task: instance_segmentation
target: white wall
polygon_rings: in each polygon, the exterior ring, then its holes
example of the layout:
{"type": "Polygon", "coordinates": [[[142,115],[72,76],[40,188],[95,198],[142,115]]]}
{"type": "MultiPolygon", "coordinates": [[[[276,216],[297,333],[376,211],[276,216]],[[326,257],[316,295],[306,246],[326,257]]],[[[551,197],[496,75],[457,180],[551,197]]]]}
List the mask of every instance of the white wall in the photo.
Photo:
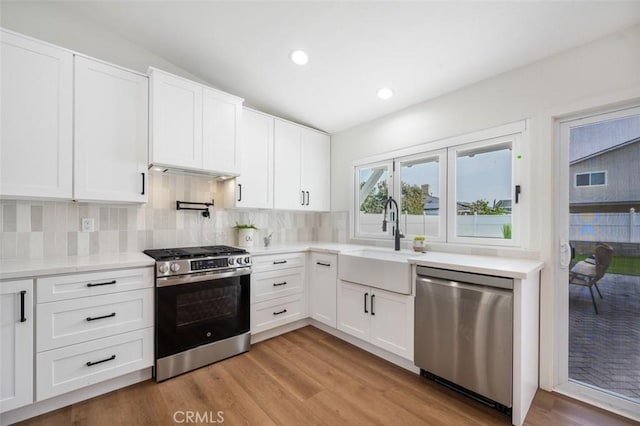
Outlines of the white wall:
{"type": "MultiPolygon", "coordinates": [[[[558,266],[558,253],[554,228],[557,214],[556,200],[557,148],[555,137],[555,119],[602,106],[640,101],[640,25],[608,37],[462,89],[333,135],[331,155],[332,179],[332,210],[337,211],[349,210],[351,203],[352,161],[375,154],[449,137],[524,119],[531,119],[531,137],[528,155],[529,183],[523,187],[523,197],[529,197],[529,229],[524,232],[530,235],[523,247],[536,255],[546,263],[542,276],[541,339],[541,386],[547,389],[553,386],[558,365],[555,337],[558,331],[558,310],[564,308],[556,305],[555,277],[563,275],[558,266]]],[[[449,251],[464,250],[453,246],[449,251]]],[[[505,248],[492,253],[505,253],[505,248]]]]}
{"type": "Polygon", "coordinates": [[[68,13],[58,5],[51,2],[47,3],[22,1],[22,2],[4,2],[0,3],[0,26],[86,55],[141,72],[146,73],[149,66],[153,66],[202,83],[205,82],[176,65],[149,51],[86,19],[68,13]]]}

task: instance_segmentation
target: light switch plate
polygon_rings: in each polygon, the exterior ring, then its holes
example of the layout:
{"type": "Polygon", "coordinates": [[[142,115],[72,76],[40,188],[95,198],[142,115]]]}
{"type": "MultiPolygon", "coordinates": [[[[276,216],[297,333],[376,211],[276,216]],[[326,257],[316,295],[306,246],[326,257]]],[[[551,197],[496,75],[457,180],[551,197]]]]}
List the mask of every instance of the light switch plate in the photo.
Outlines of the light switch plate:
{"type": "Polygon", "coordinates": [[[92,218],[83,218],[81,224],[81,231],[84,232],[94,232],[95,230],[94,223],[94,219],[92,218]]]}

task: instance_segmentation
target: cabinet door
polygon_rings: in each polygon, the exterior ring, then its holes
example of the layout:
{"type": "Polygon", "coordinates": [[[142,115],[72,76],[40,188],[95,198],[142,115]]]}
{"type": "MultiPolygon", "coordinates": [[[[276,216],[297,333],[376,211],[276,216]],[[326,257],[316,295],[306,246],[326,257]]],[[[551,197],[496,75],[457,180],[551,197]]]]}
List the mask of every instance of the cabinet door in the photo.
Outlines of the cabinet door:
{"type": "Polygon", "coordinates": [[[340,281],[338,287],[338,309],[337,328],[342,331],[366,341],[369,341],[370,331],[370,310],[371,288],[343,281],[340,281]]]}
{"type": "Polygon", "coordinates": [[[306,208],[310,210],[321,211],[329,211],[330,207],[330,137],[322,133],[308,129],[302,129],[302,172],[301,189],[306,192],[307,199],[305,203],[306,208]]]}
{"type": "Polygon", "coordinates": [[[127,202],[147,202],[146,184],[148,135],[148,78],[144,76],[93,60],[76,55],[75,62],[75,113],[74,198],[81,200],[118,201],[127,202]]]}
{"type": "Polygon", "coordinates": [[[0,405],[0,412],[4,412],[33,403],[33,317],[32,313],[33,297],[33,280],[27,280],[0,282],[0,285],[0,405]]]}
{"type": "Polygon", "coordinates": [[[0,55],[1,59],[0,82],[1,91],[0,144],[0,195],[6,197],[72,198],[72,190],[73,56],[70,52],[30,39],[1,30],[1,42],[0,55]]]}
{"type": "Polygon", "coordinates": [[[377,289],[374,289],[371,298],[371,343],[382,348],[399,355],[409,360],[413,360],[413,296],[402,295],[377,289]]]}
{"type": "Polygon", "coordinates": [[[236,207],[259,208],[273,208],[273,201],[274,179],[273,173],[274,133],[274,121],[273,117],[245,109],[242,116],[241,139],[241,172],[235,182],[235,203],[236,207]]]}
{"type": "Polygon", "coordinates": [[[239,174],[241,161],[240,154],[240,140],[239,136],[242,111],[242,99],[210,88],[204,87],[202,94],[203,109],[202,128],[202,168],[223,174],[239,174]]]}
{"type": "Polygon", "coordinates": [[[311,258],[310,298],[310,316],[314,319],[335,328],[337,324],[336,323],[337,267],[337,256],[317,253],[312,253],[311,258]]]}
{"type": "Polygon", "coordinates": [[[276,209],[293,210],[304,210],[306,197],[302,192],[301,185],[302,160],[301,153],[301,127],[281,120],[275,119],[274,178],[274,206],[276,209]]]}
{"type": "Polygon", "coordinates": [[[194,82],[167,74],[157,70],[152,70],[151,77],[151,103],[152,131],[150,149],[150,162],[154,164],[188,168],[202,168],[202,86],[194,82]]]}

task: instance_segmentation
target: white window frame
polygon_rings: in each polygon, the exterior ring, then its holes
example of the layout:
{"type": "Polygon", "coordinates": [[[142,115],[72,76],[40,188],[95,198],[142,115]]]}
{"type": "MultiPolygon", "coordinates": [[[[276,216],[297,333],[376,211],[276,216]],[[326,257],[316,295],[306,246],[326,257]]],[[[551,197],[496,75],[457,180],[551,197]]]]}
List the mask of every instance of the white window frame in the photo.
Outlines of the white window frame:
{"type": "MultiPolygon", "coordinates": [[[[395,165],[393,197],[401,207],[401,185],[402,179],[401,172],[403,163],[429,159],[437,157],[439,166],[438,174],[439,184],[439,218],[438,235],[426,235],[427,242],[445,242],[447,229],[447,212],[448,208],[447,199],[448,192],[447,183],[447,153],[445,148],[440,150],[430,151],[418,154],[406,156],[395,159],[395,165]]],[[[422,234],[408,234],[403,222],[404,216],[400,211],[400,229],[404,234],[406,239],[412,239],[416,235],[422,234]]]]}
{"type": "Polygon", "coordinates": [[[447,242],[466,244],[477,244],[497,246],[512,246],[516,247],[520,245],[520,222],[521,202],[516,203],[516,198],[515,189],[516,185],[521,185],[519,173],[517,171],[516,162],[517,152],[519,152],[521,136],[517,134],[513,134],[489,139],[458,146],[452,147],[448,149],[448,181],[449,193],[448,210],[450,213],[447,218],[447,242]],[[511,239],[460,236],[456,235],[457,209],[456,178],[456,168],[457,152],[504,144],[509,142],[511,143],[511,190],[512,210],[511,214],[512,232],[511,239]]]}
{"type": "Polygon", "coordinates": [[[574,174],[574,180],[573,178],[575,188],[585,188],[598,187],[607,186],[608,182],[607,170],[597,170],[599,171],[578,172],[574,174]],[[595,185],[591,183],[591,174],[602,173],[604,174],[604,183],[602,184],[595,184],[595,185]],[[589,184],[587,185],[578,185],[577,182],[577,177],[580,175],[589,175],[589,184]]]}
{"type": "Polygon", "coordinates": [[[388,171],[387,186],[389,194],[392,195],[394,190],[393,179],[394,172],[393,167],[393,160],[388,160],[371,163],[365,163],[354,166],[353,199],[353,215],[354,219],[352,222],[354,225],[354,231],[358,237],[355,238],[372,239],[392,239],[391,230],[390,226],[386,232],[382,232],[382,220],[380,223],[380,233],[360,233],[360,220],[359,209],[360,205],[359,188],[360,179],[359,181],[360,170],[364,168],[372,168],[382,166],[386,166],[388,171]]]}
{"type": "Polygon", "coordinates": [[[441,195],[445,200],[445,215],[439,226],[445,227],[437,238],[426,238],[430,241],[448,244],[472,245],[489,247],[524,248],[529,234],[526,226],[529,222],[527,211],[530,202],[527,191],[530,187],[530,181],[525,178],[530,167],[529,160],[527,160],[528,148],[525,142],[529,140],[528,120],[519,121],[462,135],[426,143],[390,152],[378,154],[352,162],[353,177],[352,182],[352,206],[350,210],[351,223],[350,238],[356,240],[389,240],[393,238],[390,232],[377,234],[362,234],[359,229],[359,196],[356,192],[359,184],[359,169],[384,164],[390,165],[392,171],[390,177],[393,190],[391,195],[397,200],[400,194],[400,179],[395,179],[394,162],[406,161],[411,158],[427,157],[446,151],[446,156],[441,165],[441,195]],[[512,142],[512,238],[508,240],[496,238],[472,237],[455,237],[455,205],[451,208],[452,199],[455,204],[455,195],[451,193],[455,188],[455,164],[452,170],[450,164],[452,156],[450,152],[461,147],[474,144],[492,144],[501,138],[512,142]],[[515,185],[520,185],[522,189],[519,203],[515,203],[515,185]]]}

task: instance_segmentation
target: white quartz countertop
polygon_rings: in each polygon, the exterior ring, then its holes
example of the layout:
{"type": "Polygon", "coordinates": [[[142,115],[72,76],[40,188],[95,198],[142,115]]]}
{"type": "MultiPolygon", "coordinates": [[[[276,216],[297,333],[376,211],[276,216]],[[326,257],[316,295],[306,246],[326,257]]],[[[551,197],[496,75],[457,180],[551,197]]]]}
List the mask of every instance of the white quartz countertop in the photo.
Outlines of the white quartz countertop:
{"type": "Polygon", "coordinates": [[[0,260],[0,279],[13,279],[35,277],[50,275],[114,269],[154,266],[155,262],[152,258],[140,252],[135,252],[131,253],[107,254],[84,256],[68,256],[52,257],[44,259],[0,260]]]}
{"type": "Polygon", "coordinates": [[[322,252],[334,254],[338,254],[344,251],[361,249],[369,246],[347,244],[320,242],[308,242],[304,243],[277,245],[266,247],[254,247],[245,249],[253,255],[258,256],[262,255],[277,254],[293,252],[302,252],[307,251],[322,252]]]}
{"type": "Polygon", "coordinates": [[[439,252],[428,252],[417,257],[409,258],[408,261],[419,266],[423,266],[489,275],[518,279],[525,279],[538,272],[543,268],[544,264],[542,261],[535,260],[473,255],[468,255],[439,252]]]}

